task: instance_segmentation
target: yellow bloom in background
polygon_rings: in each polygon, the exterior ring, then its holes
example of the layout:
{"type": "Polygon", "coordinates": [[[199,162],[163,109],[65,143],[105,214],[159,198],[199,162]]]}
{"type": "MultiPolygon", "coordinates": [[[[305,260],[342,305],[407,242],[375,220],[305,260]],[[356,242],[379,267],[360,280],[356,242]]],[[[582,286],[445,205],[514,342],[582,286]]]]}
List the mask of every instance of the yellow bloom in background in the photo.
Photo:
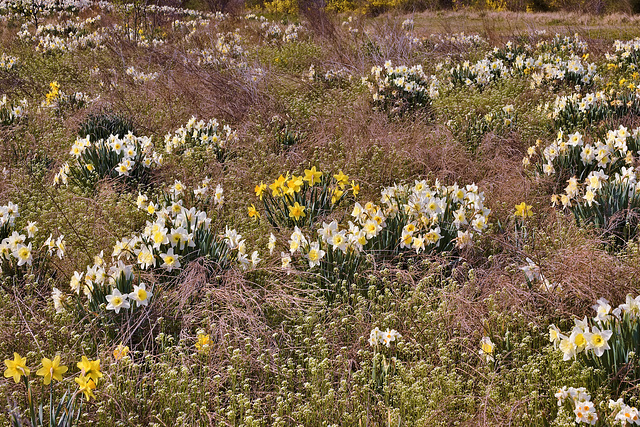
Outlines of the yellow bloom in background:
{"type": "Polygon", "coordinates": [[[288,206],[289,212],[289,216],[290,218],[294,218],[297,222],[301,217],[305,217],[306,215],[304,211],[306,207],[301,205],[297,202],[295,202],[294,206],[288,206]]]}
{"type": "Polygon", "coordinates": [[[309,185],[312,186],[316,183],[319,182],[322,176],[322,172],[321,171],[317,171],[315,166],[312,167],[312,168],[304,171],[305,175],[303,179],[305,181],[309,182],[309,185]]]}
{"type": "Polygon", "coordinates": [[[349,183],[349,179],[348,175],[346,175],[340,170],[338,174],[334,175],[333,176],[342,189],[344,189],[344,186],[348,184],[349,183]]]}
{"type": "Polygon", "coordinates": [[[45,377],[43,379],[44,385],[49,385],[53,379],[58,381],[62,381],[62,375],[68,370],[68,366],[60,366],[60,357],[58,354],[53,361],[47,358],[42,359],[42,366],[36,373],[36,375],[45,377]]]}
{"type": "Polygon", "coordinates": [[[260,218],[260,214],[252,203],[250,207],[248,207],[248,216],[252,218],[255,218],[256,220],[260,218]]]}
{"type": "Polygon", "coordinates": [[[23,375],[26,376],[30,376],[30,371],[26,364],[26,358],[21,357],[19,354],[14,352],[14,360],[7,359],[4,362],[7,367],[3,375],[7,378],[13,377],[15,383],[18,383],[23,375]]]}
{"type": "Polygon", "coordinates": [[[360,190],[359,184],[356,184],[355,181],[351,181],[351,187],[350,192],[351,190],[354,197],[358,195],[360,190]]]}
{"type": "Polygon", "coordinates": [[[338,203],[337,202],[342,196],[344,192],[344,191],[341,190],[337,188],[333,190],[332,195],[331,203],[334,204],[338,203]]]}
{"type": "Polygon", "coordinates": [[[531,205],[527,205],[524,201],[520,204],[515,206],[515,216],[517,217],[519,216],[523,218],[531,217],[533,214],[531,205]]]}
{"type": "Polygon", "coordinates": [[[97,383],[99,378],[103,378],[103,374],[100,371],[100,359],[93,361],[88,360],[87,356],[82,356],[81,361],[77,363],[77,366],[81,371],[82,376],[88,377],[95,383],[97,383]]]}
{"type": "Polygon", "coordinates": [[[91,397],[95,398],[93,391],[96,387],[95,383],[92,379],[82,375],[74,379],[78,385],[78,389],[83,393],[88,401],[91,397]]]}
{"type": "Polygon", "coordinates": [[[204,333],[200,331],[197,336],[197,341],[195,345],[196,349],[201,352],[205,352],[209,350],[211,347],[212,342],[209,334],[204,334],[204,333]]]}
{"type": "Polygon", "coordinates": [[[113,350],[113,355],[116,361],[120,360],[125,357],[127,357],[128,354],[130,350],[128,346],[124,346],[120,344],[113,350]]]}
{"type": "Polygon", "coordinates": [[[267,186],[262,181],[260,184],[255,186],[254,190],[257,198],[258,196],[260,200],[262,200],[265,189],[266,191],[267,186]]]}

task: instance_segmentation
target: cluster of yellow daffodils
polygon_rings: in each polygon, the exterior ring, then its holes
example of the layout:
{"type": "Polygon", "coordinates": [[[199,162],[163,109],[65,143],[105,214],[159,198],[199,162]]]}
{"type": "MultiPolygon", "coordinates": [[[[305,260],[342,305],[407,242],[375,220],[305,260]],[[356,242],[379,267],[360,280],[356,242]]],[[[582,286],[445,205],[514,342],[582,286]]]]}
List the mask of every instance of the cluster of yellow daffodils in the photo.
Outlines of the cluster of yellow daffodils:
{"type": "MultiPolygon", "coordinates": [[[[314,165],[311,169],[304,170],[304,175],[289,174],[281,175],[270,185],[262,183],[255,186],[256,197],[263,202],[265,216],[274,227],[311,224],[317,216],[329,213],[347,196],[347,190],[355,196],[359,193],[359,185],[349,180],[348,176],[341,171],[332,176],[317,170],[314,165]]],[[[254,217],[261,216],[253,204],[248,211],[249,216],[254,217]]]]}
{"type": "MultiPolygon", "coordinates": [[[[99,380],[103,375],[100,369],[100,359],[92,361],[83,355],[81,361],[76,364],[80,371],[75,381],[78,386],[78,391],[84,394],[87,400],[95,396],[93,392],[97,385],[99,380]]],[[[36,375],[41,376],[44,385],[50,385],[54,380],[59,382],[62,381],[62,376],[68,371],[68,367],[60,364],[61,362],[60,356],[56,356],[53,360],[44,357],[41,361],[42,366],[36,371],[36,375]]],[[[27,366],[25,357],[21,357],[18,353],[14,353],[14,360],[7,359],[4,362],[7,368],[4,372],[5,378],[12,378],[18,384],[23,376],[28,388],[29,387],[28,378],[31,372],[27,366]]]]}

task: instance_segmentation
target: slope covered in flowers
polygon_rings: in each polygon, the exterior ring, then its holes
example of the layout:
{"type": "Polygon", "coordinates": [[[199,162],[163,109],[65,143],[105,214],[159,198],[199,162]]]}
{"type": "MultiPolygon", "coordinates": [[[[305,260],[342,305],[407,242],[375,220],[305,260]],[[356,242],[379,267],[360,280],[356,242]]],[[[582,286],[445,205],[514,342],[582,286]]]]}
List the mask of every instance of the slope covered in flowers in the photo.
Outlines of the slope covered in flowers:
{"type": "Polygon", "coordinates": [[[255,10],[223,14],[164,6],[72,0],[41,2],[0,1],[0,346],[5,378],[0,383],[0,425],[233,426],[638,425],[640,336],[640,181],[640,36],[636,17],[454,12],[377,16],[333,15],[310,9],[293,16],[255,10]]]}

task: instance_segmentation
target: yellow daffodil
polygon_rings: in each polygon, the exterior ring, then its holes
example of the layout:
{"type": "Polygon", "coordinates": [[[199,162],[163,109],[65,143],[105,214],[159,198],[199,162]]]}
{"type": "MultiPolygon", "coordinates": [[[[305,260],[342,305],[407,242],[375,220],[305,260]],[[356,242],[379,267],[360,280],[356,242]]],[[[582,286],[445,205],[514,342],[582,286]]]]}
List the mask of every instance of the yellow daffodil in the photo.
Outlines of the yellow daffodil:
{"type": "Polygon", "coordinates": [[[359,184],[356,184],[355,181],[351,181],[351,190],[354,197],[358,195],[360,190],[359,184]]]}
{"type": "Polygon", "coordinates": [[[305,175],[303,179],[303,180],[308,182],[310,186],[312,186],[316,183],[319,182],[322,176],[322,172],[318,171],[317,171],[315,166],[312,167],[312,168],[304,171],[305,175]]]}
{"type": "Polygon", "coordinates": [[[209,334],[204,334],[203,332],[199,332],[197,336],[197,341],[195,345],[196,349],[201,352],[205,352],[209,350],[211,347],[212,342],[209,334]]]}
{"type": "Polygon", "coordinates": [[[82,375],[74,379],[78,386],[79,391],[83,393],[88,401],[92,396],[95,400],[95,396],[92,391],[96,388],[95,382],[90,378],[86,376],[82,375]]]}
{"type": "Polygon", "coordinates": [[[331,203],[334,204],[336,204],[340,199],[344,193],[345,192],[337,188],[335,188],[332,193],[331,203]]]}
{"type": "Polygon", "coordinates": [[[113,353],[114,359],[117,361],[127,356],[129,352],[130,351],[128,346],[124,346],[120,344],[114,349],[113,353]]]}
{"type": "Polygon", "coordinates": [[[87,356],[82,356],[81,361],[77,363],[77,366],[81,371],[82,376],[85,376],[91,379],[95,383],[97,383],[99,378],[102,378],[103,375],[100,371],[100,359],[93,361],[88,360],[87,356]]]}
{"type": "Polygon", "coordinates": [[[283,194],[284,183],[286,182],[286,178],[282,175],[280,175],[280,177],[275,180],[269,187],[272,191],[272,195],[275,197],[279,196],[283,194]]]}
{"type": "Polygon", "coordinates": [[[289,212],[289,216],[290,218],[294,218],[297,222],[301,217],[305,217],[306,215],[304,211],[306,207],[301,205],[297,202],[295,202],[294,206],[288,206],[289,212]]]}
{"type": "Polygon", "coordinates": [[[42,366],[36,373],[36,375],[45,377],[43,379],[44,385],[49,385],[53,379],[60,381],[62,380],[62,375],[68,370],[68,366],[60,366],[60,356],[56,356],[53,361],[47,358],[42,359],[42,366]]]}
{"type": "Polygon", "coordinates": [[[23,375],[26,376],[30,376],[30,371],[26,364],[26,358],[21,357],[19,354],[14,352],[14,360],[7,359],[4,362],[7,367],[3,375],[7,378],[13,377],[15,383],[18,383],[23,375]]]}
{"type": "Polygon", "coordinates": [[[267,185],[262,182],[258,185],[256,185],[254,190],[257,198],[258,196],[260,200],[262,200],[265,189],[266,191],[267,185]]]}
{"type": "Polygon", "coordinates": [[[348,184],[349,182],[349,177],[346,175],[340,170],[338,174],[334,175],[333,176],[342,189],[344,189],[344,186],[348,184]]]}
{"type": "Polygon", "coordinates": [[[255,218],[256,220],[260,218],[260,214],[252,203],[250,207],[248,207],[248,216],[252,218],[255,218]]]}
{"type": "Polygon", "coordinates": [[[532,205],[527,205],[524,201],[520,204],[515,206],[515,216],[518,217],[518,216],[523,218],[531,217],[533,213],[532,210],[532,205]]]}

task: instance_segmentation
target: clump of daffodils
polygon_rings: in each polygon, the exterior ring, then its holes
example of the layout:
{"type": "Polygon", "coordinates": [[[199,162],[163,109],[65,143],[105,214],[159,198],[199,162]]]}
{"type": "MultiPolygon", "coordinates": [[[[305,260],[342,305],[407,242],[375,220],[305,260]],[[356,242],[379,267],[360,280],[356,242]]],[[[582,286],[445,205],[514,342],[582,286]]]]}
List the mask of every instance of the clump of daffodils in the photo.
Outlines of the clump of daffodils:
{"type": "MultiPolygon", "coordinates": [[[[583,362],[595,368],[603,369],[609,374],[611,381],[617,381],[616,376],[620,370],[633,359],[640,349],[640,341],[637,335],[637,331],[640,324],[640,297],[633,297],[628,295],[625,302],[614,309],[605,298],[600,298],[593,307],[597,314],[591,319],[575,319],[575,325],[571,331],[563,333],[554,325],[549,326],[549,337],[554,346],[562,352],[565,361],[580,357],[583,362]]],[[[635,371],[629,370],[628,376],[633,379],[635,371]]]]}
{"type": "Polygon", "coordinates": [[[614,53],[612,54],[606,53],[606,59],[609,64],[615,66],[610,68],[618,68],[635,71],[640,64],[640,37],[635,38],[627,41],[615,40],[613,45],[614,49],[614,53]]]}
{"type": "Polygon", "coordinates": [[[625,404],[621,398],[616,401],[610,400],[609,403],[609,409],[613,411],[611,415],[614,423],[618,423],[624,426],[628,424],[633,425],[640,425],[640,415],[636,407],[631,407],[625,404]]]}
{"type": "Polygon", "coordinates": [[[615,130],[608,130],[605,141],[598,140],[592,143],[585,141],[579,132],[567,135],[560,131],[556,140],[543,149],[541,144],[531,147],[525,161],[538,155],[537,167],[541,172],[554,177],[560,182],[565,179],[567,183],[564,194],[552,195],[552,203],[571,210],[579,223],[593,224],[597,227],[606,229],[608,233],[626,241],[636,233],[636,225],[632,220],[632,216],[626,215],[620,219],[619,212],[628,212],[640,210],[640,187],[638,183],[634,161],[637,152],[640,147],[640,128],[630,132],[626,127],[620,126],[615,130]]]}
{"type": "MultiPolygon", "coordinates": [[[[638,114],[640,110],[640,100],[634,92],[625,91],[617,92],[607,95],[602,91],[584,94],[577,93],[567,96],[557,97],[552,106],[549,115],[554,121],[556,128],[567,130],[579,128],[586,128],[590,125],[611,117],[621,117],[627,114],[632,113],[638,114]]],[[[545,106],[545,111],[548,107],[549,106],[545,106]]]]}
{"type": "Polygon", "coordinates": [[[566,386],[558,390],[555,395],[558,400],[558,406],[563,406],[567,401],[575,415],[575,422],[579,424],[583,423],[591,425],[595,425],[598,420],[598,415],[596,411],[594,403],[591,400],[591,396],[589,395],[584,387],[577,388],[571,387],[567,388],[566,386]]]}
{"type": "Polygon", "coordinates": [[[503,134],[514,128],[516,123],[516,116],[514,107],[511,103],[503,107],[483,115],[478,115],[474,113],[469,113],[460,121],[449,120],[446,125],[468,146],[473,149],[479,145],[484,135],[490,132],[498,134],[503,134]]]}
{"type": "Polygon", "coordinates": [[[162,155],[156,152],[151,138],[146,136],[138,137],[130,132],[123,136],[111,135],[106,140],[102,139],[92,141],[90,136],[83,138],[78,137],[71,148],[70,153],[74,160],[70,163],[64,163],[54,178],[54,185],[67,185],[70,181],[82,187],[91,187],[97,180],[105,178],[122,179],[128,182],[144,182],[148,176],[149,171],[152,167],[161,165],[163,161],[162,155]]]}
{"type": "Polygon", "coordinates": [[[131,66],[126,69],[126,74],[132,77],[135,83],[145,83],[154,80],[158,78],[159,74],[158,72],[150,73],[145,73],[141,71],[136,70],[135,67],[131,66]]]}
{"type": "Polygon", "coordinates": [[[0,56],[0,69],[2,70],[9,71],[15,69],[17,63],[19,62],[17,57],[11,56],[4,53],[0,56]]]}
{"type": "Polygon", "coordinates": [[[420,65],[409,67],[403,65],[394,67],[388,60],[383,66],[374,66],[371,70],[370,76],[364,80],[372,94],[374,106],[391,114],[401,114],[409,110],[428,108],[431,104],[433,99],[438,96],[438,82],[435,76],[427,76],[420,65]]]}
{"type": "Polygon", "coordinates": [[[80,92],[76,92],[72,94],[67,94],[60,90],[60,85],[55,81],[50,83],[50,91],[46,94],[45,99],[42,103],[42,107],[49,108],[58,114],[66,110],[73,110],[82,108],[92,101],[87,94],[80,92]]]}
{"type": "MultiPolygon", "coordinates": [[[[78,376],[74,378],[77,388],[73,394],[66,392],[58,402],[54,402],[54,392],[53,381],[62,382],[64,374],[68,372],[69,368],[61,363],[61,359],[58,354],[53,360],[45,357],[41,361],[41,367],[36,371],[36,375],[42,377],[42,381],[45,386],[49,386],[49,412],[48,417],[52,424],[59,425],[71,425],[68,419],[79,418],[82,410],[82,404],[77,405],[76,399],[80,394],[84,395],[87,401],[95,397],[94,391],[98,385],[99,379],[103,377],[100,366],[100,359],[90,360],[84,355],[76,365],[79,371],[78,376]]],[[[31,370],[27,365],[27,359],[14,352],[14,359],[4,360],[6,368],[3,375],[7,378],[12,378],[16,384],[22,379],[25,385],[29,409],[29,421],[23,419],[19,411],[11,411],[11,417],[14,425],[44,425],[45,421],[43,413],[45,397],[41,403],[34,402],[30,380],[31,370]]]]}
{"type": "Polygon", "coordinates": [[[8,126],[18,122],[26,117],[27,109],[28,104],[26,98],[16,103],[8,100],[6,95],[3,95],[2,99],[0,99],[0,123],[4,126],[8,126]]]}
{"type": "Polygon", "coordinates": [[[163,281],[168,286],[172,284],[171,278],[176,276],[190,262],[200,257],[206,257],[214,263],[219,270],[226,270],[236,266],[243,270],[255,268],[261,260],[257,251],[248,254],[245,241],[236,230],[227,228],[222,235],[211,228],[211,221],[206,212],[191,208],[184,207],[181,197],[185,190],[179,182],[172,187],[172,193],[166,197],[167,203],[149,201],[147,196],[140,194],[137,201],[139,209],[146,211],[149,217],[143,231],[117,241],[114,246],[109,266],[101,253],[95,257],[94,264],[86,267],[86,272],[75,272],[70,283],[71,291],[78,295],[82,292],[87,298],[92,309],[97,309],[99,305],[105,303],[107,309],[119,313],[121,309],[132,310],[136,307],[147,306],[155,291],[153,287],[139,281],[135,273],[145,271],[163,281]]]}
{"type": "MultiPolygon", "coordinates": [[[[331,212],[351,193],[355,197],[359,191],[359,185],[349,180],[349,176],[340,171],[333,175],[317,170],[315,166],[310,169],[304,170],[304,175],[298,175],[287,173],[278,177],[274,182],[268,185],[262,182],[255,187],[255,195],[262,203],[264,210],[264,215],[271,225],[277,228],[308,225],[312,225],[317,217],[325,215],[331,212]]],[[[260,213],[255,208],[249,210],[249,216],[256,216],[260,213]]]]}
{"type": "Polygon", "coordinates": [[[166,153],[172,153],[179,154],[197,147],[204,147],[207,152],[213,152],[219,161],[224,161],[229,145],[237,141],[237,135],[236,131],[232,130],[229,125],[222,125],[215,119],[211,119],[207,122],[192,117],[185,125],[176,130],[173,134],[169,133],[164,138],[166,153]]]}
{"type": "MultiPolygon", "coordinates": [[[[15,219],[20,216],[18,206],[10,202],[0,207],[0,273],[14,273],[24,266],[32,266],[34,259],[38,257],[39,247],[34,245],[33,239],[38,232],[38,228],[35,222],[30,222],[21,230],[15,230],[15,219]],[[27,234],[25,234],[19,231],[23,231],[27,234]]],[[[66,243],[62,235],[55,240],[51,234],[40,248],[44,254],[51,256],[56,255],[61,259],[66,255],[66,243]]]]}
{"type": "Polygon", "coordinates": [[[382,331],[376,326],[370,333],[368,342],[371,347],[376,347],[379,345],[385,345],[386,347],[390,347],[391,343],[402,337],[396,330],[392,329],[387,329],[386,331],[382,331]]]}

